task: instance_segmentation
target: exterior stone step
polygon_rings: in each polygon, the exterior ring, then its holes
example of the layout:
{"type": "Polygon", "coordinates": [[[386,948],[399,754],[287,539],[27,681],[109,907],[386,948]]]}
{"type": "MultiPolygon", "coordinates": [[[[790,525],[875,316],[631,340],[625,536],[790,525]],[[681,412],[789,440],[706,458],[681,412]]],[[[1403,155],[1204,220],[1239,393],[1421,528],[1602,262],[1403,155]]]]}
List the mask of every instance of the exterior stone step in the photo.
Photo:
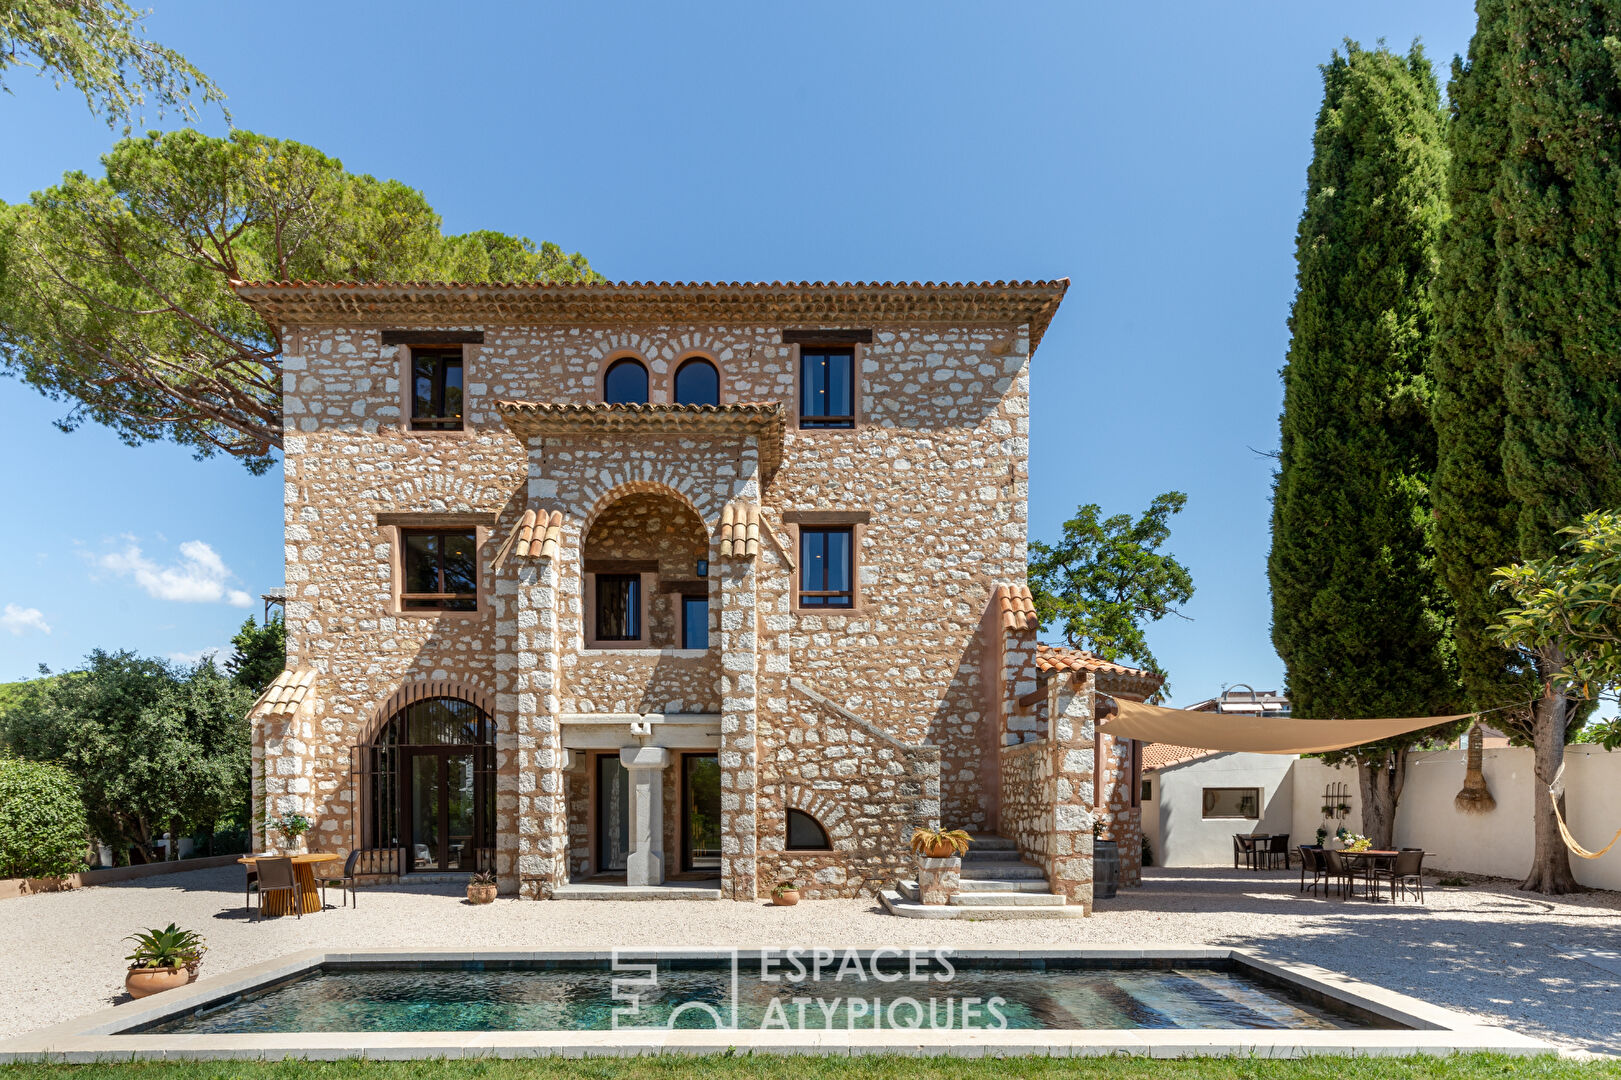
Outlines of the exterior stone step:
{"type": "Polygon", "coordinates": [[[971,848],[969,852],[963,859],[964,864],[971,863],[1021,861],[1022,855],[1015,849],[1001,849],[977,851],[971,848]]]}
{"type": "Polygon", "coordinates": [[[961,880],[1046,880],[1046,875],[1041,868],[1030,864],[1013,862],[963,866],[960,873],[961,880]]]}
{"type": "Polygon", "coordinates": [[[980,851],[1001,850],[1017,850],[1014,841],[994,834],[971,834],[970,854],[980,851]]]}
{"type": "MultiPolygon", "coordinates": [[[[893,890],[882,890],[879,894],[880,903],[891,914],[907,918],[928,919],[1005,920],[1086,918],[1084,909],[1078,906],[1008,906],[955,904],[939,905],[924,905],[893,890]]],[[[1054,897],[1062,902],[1064,897],[1054,897]]]]}
{"type": "Polygon", "coordinates": [[[1065,906],[1066,897],[1048,892],[959,892],[949,898],[948,903],[957,906],[1018,907],[1050,907],[1065,906]]]}
{"type": "Polygon", "coordinates": [[[1024,892],[1035,893],[1050,892],[1050,885],[1044,877],[1021,879],[985,879],[965,878],[960,881],[961,892],[968,893],[1024,892]]]}
{"type": "Polygon", "coordinates": [[[720,888],[718,879],[713,882],[670,883],[654,886],[630,886],[615,884],[572,883],[559,886],[553,891],[552,900],[610,900],[633,901],[686,900],[720,900],[720,888]]]}

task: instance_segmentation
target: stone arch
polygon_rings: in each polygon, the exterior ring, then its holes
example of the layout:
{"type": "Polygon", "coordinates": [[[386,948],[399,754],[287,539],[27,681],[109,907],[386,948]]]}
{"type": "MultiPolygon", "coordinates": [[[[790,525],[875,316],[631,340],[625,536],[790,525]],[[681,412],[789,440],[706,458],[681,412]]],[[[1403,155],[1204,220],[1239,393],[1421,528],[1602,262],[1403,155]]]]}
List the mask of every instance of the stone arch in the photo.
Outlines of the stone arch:
{"type": "Polygon", "coordinates": [[[405,707],[416,702],[432,698],[451,698],[468,702],[478,707],[500,728],[494,695],[471,683],[448,678],[411,681],[403,684],[373,710],[358,745],[368,746],[384,725],[405,707]]]}
{"type": "Polygon", "coordinates": [[[602,401],[603,377],[611,362],[624,357],[633,357],[645,364],[650,376],[650,389],[661,386],[670,372],[670,358],[667,350],[658,340],[634,331],[619,331],[602,334],[585,365],[595,400],[602,401]]]}
{"type": "Polygon", "coordinates": [[[796,809],[812,817],[823,829],[828,836],[833,850],[840,851],[849,850],[854,844],[852,827],[845,809],[822,792],[797,784],[788,786],[784,792],[784,818],[788,809],[796,809]]]}
{"type": "Polygon", "coordinates": [[[582,518],[580,537],[582,542],[589,534],[593,524],[607,508],[620,499],[633,494],[654,494],[674,498],[694,514],[703,526],[707,536],[712,537],[722,509],[711,493],[700,490],[693,492],[690,481],[681,475],[673,464],[648,470],[658,475],[651,475],[643,479],[616,481],[601,489],[587,488],[583,494],[590,507],[582,518]]]}
{"type": "Polygon", "coordinates": [[[485,486],[470,478],[436,470],[379,490],[376,497],[403,510],[430,512],[500,511],[511,499],[513,493],[485,486]]]}

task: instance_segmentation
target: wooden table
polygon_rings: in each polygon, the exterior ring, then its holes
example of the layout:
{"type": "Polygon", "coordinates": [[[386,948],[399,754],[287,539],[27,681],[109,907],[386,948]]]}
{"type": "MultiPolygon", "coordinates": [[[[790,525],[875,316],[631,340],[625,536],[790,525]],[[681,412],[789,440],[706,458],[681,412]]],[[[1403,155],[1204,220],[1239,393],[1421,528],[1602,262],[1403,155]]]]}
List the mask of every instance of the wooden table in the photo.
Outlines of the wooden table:
{"type": "Polygon", "coordinates": [[[1339,855],[1350,863],[1353,873],[1360,868],[1365,878],[1366,897],[1373,902],[1381,902],[1374,885],[1373,876],[1374,862],[1379,859],[1393,859],[1401,853],[1397,850],[1387,849],[1367,849],[1359,851],[1340,850],[1339,855]]]}
{"type": "MultiPolygon", "coordinates": [[[[313,868],[316,864],[340,860],[340,856],[334,853],[309,853],[287,856],[292,859],[294,881],[298,891],[301,910],[305,913],[322,910],[323,906],[313,868]]],[[[294,913],[292,897],[283,891],[262,896],[262,911],[269,915],[285,915],[294,913]]],[[[258,858],[270,858],[278,856],[247,856],[237,860],[243,865],[254,866],[258,858]]]]}

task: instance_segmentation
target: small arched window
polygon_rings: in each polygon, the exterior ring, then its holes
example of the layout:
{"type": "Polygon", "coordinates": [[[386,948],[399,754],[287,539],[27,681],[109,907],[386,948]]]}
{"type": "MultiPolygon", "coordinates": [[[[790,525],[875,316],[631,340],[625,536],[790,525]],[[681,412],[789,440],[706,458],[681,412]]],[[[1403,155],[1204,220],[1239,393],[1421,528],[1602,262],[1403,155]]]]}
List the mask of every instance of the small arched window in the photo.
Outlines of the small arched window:
{"type": "Polygon", "coordinates": [[[719,405],[719,377],[716,368],[708,360],[701,357],[694,357],[681,364],[677,371],[675,381],[675,399],[677,404],[690,405],[719,405]]]}
{"type": "Polygon", "coordinates": [[[788,808],[787,813],[787,850],[830,850],[831,846],[826,831],[812,816],[798,809],[788,808]]]}
{"type": "Polygon", "coordinates": [[[611,404],[646,404],[649,399],[649,379],[647,370],[640,361],[626,356],[614,362],[607,370],[604,381],[604,402],[611,404]]]}

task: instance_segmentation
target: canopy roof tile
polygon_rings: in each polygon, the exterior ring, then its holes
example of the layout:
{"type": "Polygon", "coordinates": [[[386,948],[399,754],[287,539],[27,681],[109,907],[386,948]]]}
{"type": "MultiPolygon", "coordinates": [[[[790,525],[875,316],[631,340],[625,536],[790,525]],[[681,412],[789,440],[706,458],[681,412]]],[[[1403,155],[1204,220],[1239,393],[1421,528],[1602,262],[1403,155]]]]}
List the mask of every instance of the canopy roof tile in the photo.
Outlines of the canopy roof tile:
{"type": "Polygon", "coordinates": [[[538,402],[499,400],[494,405],[511,430],[523,438],[551,435],[604,434],[755,437],[759,439],[760,471],[765,479],[773,475],[781,462],[786,414],[780,402],[709,405],[583,402],[538,402]]]}

